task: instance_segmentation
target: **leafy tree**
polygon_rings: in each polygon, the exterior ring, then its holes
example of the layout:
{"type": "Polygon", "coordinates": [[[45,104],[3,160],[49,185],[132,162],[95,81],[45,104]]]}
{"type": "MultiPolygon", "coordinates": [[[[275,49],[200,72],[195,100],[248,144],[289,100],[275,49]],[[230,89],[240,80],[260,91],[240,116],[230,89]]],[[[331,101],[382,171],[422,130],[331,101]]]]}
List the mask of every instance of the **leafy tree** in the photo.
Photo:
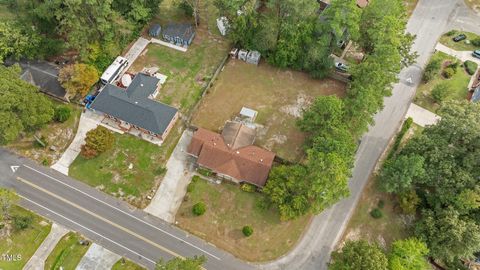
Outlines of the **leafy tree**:
{"type": "Polygon", "coordinates": [[[33,58],[38,53],[37,47],[42,39],[36,34],[30,30],[26,27],[20,25],[19,23],[3,22],[0,21],[0,63],[9,56],[13,56],[15,58],[24,57],[33,58]]]}
{"type": "Polygon", "coordinates": [[[206,207],[205,203],[201,202],[199,202],[194,205],[193,205],[192,209],[192,213],[197,216],[199,216],[203,215],[206,211],[206,207]]]}
{"type": "Polygon", "coordinates": [[[4,221],[6,221],[10,216],[10,212],[12,205],[16,204],[18,202],[19,198],[17,194],[12,190],[4,188],[0,188],[0,219],[4,221]]]}
{"type": "Polygon", "coordinates": [[[304,111],[302,119],[297,122],[297,124],[301,131],[305,132],[310,134],[310,137],[314,137],[326,129],[331,129],[338,126],[343,122],[344,112],[344,108],[342,100],[334,96],[318,96],[315,100],[311,106],[305,111],[304,111]]]}
{"type": "Polygon", "coordinates": [[[399,204],[404,213],[409,214],[415,214],[418,206],[420,202],[420,199],[415,191],[416,190],[411,189],[411,190],[406,191],[399,194],[398,201],[399,199],[399,204]]]}
{"type": "Polygon", "coordinates": [[[387,258],[383,251],[376,245],[370,244],[364,240],[360,240],[358,241],[347,241],[341,251],[334,251],[332,254],[332,261],[329,266],[329,270],[386,270],[388,266],[387,258]]]}
{"type": "Polygon", "coordinates": [[[115,136],[106,128],[102,126],[98,126],[98,127],[94,129],[87,132],[85,141],[87,142],[82,146],[81,153],[84,158],[93,158],[110,149],[113,147],[115,140],[115,136]]]}
{"type": "Polygon", "coordinates": [[[68,65],[64,67],[60,70],[59,76],[59,80],[64,88],[67,90],[69,96],[73,97],[77,95],[84,96],[88,93],[93,84],[97,82],[99,78],[98,71],[92,66],[84,64],[75,64],[73,65],[68,65]]]}
{"type": "Polygon", "coordinates": [[[191,10],[191,14],[193,17],[195,21],[195,24],[198,28],[200,17],[199,11],[200,5],[200,0],[175,0],[177,1],[177,5],[182,5],[190,10],[191,10]]]}
{"type": "Polygon", "coordinates": [[[470,219],[460,216],[459,213],[451,208],[447,208],[435,212],[430,210],[423,211],[421,220],[416,225],[415,231],[417,235],[427,243],[430,250],[430,254],[434,257],[442,260],[446,262],[452,262],[457,259],[466,259],[473,258],[475,253],[480,249],[480,226],[470,219]]]}
{"type": "Polygon", "coordinates": [[[416,177],[422,177],[425,173],[423,166],[424,162],[424,158],[419,155],[413,155],[409,156],[403,155],[398,158],[393,160],[388,160],[385,164],[383,169],[380,175],[380,179],[383,187],[387,192],[392,193],[401,193],[409,190],[412,186],[416,177]]]}
{"type": "Polygon", "coordinates": [[[0,123],[0,144],[5,144],[17,138],[21,131],[31,131],[39,128],[51,121],[54,112],[52,103],[45,95],[41,94],[36,87],[20,79],[20,69],[17,65],[8,68],[0,65],[0,99],[3,101],[0,105],[0,116],[2,120],[0,123]]]}
{"type": "Polygon", "coordinates": [[[392,245],[391,251],[388,256],[390,270],[427,270],[431,269],[426,258],[429,252],[429,251],[425,243],[416,238],[407,238],[409,239],[399,240],[395,241],[392,245]]]}
{"type": "Polygon", "coordinates": [[[451,90],[449,85],[445,83],[442,83],[438,84],[433,88],[431,93],[434,100],[439,103],[443,102],[448,97],[449,93],[451,90]]]}
{"type": "Polygon", "coordinates": [[[206,260],[205,256],[195,256],[192,258],[186,258],[182,259],[177,257],[167,262],[164,262],[163,259],[159,260],[155,266],[155,270],[200,270],[202,269],[202,265],[206,262],[206,260]]]}

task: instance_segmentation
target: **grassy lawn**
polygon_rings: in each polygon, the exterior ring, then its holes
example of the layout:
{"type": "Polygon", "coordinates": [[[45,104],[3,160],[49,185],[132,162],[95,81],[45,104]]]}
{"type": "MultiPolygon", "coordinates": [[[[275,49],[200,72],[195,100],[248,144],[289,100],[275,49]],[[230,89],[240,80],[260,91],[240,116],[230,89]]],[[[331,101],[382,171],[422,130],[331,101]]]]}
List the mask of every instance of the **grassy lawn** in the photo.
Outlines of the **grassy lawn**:
{"type": "Polygon", "coordinates": [[[0,235],[0,254],[17,255],[17,254],[21,256],[21,260],[17,261],[12,261],[0,260],[0,269],[22,269],[49,233],[51,228],[51,225],[41,217],[27,210],[17,206],[13,206],[11,214],[13,216],[28,216],[32,218],[32,222],[30,226],[23,230],[19,230],[13,229],[8,237],[0,235]]]}
{"type": "Polygon", "coordinates": [[[76,233],[72,232],[68,232],[59,242],[54,249],[50,254],[45,262],[45,269],[52,269],[50,270],[59,269],[61,267],[65,270],[74,270],[84,255],[87,251],[89,247],[84,245],[79,244],[79,240],[84,239],[76,233]]]}
{"type": "Polygon", "coordinates": [[[194,125],[216,131],[220,131],[223,127],[225,122],[238,114],[244,105],[259,112],[256,120],[257,126],[257,136],[255,144],[274,151],[279,156],[288,160],[299,161],[303,155],[302,146],[305,136],[296,126],[296,120],[301,114],[302,110],[308,106],[314,97],[322,95],[333,95],[344,96],[345,84],[330,79],[316,80],[310,78],[307,74],[286,69],[275,68],[265,63],[261,63],[258,67],[239,60],[230,60],[225,67],[212,88],[208,92],[192,119],[194,125]]]}
{"type": "MultiPolygon", "coordinates": [[[[425,84],[423,83],[418,87],[414,101],[416,104],[433,112],[434,112],[441,106],[435,102],[431,95],[432,89],[437,85],[444,82],[450,86],[453,91],[448,95],[447,100],[465,100],[467,97],[467,88],[471,77],[469,76],[461,65],[459,65],[456,73],[453,77],[449,79],[445,79],[440,73],[433,79],[425,84]]],[[[435,59],[439,59],[444,62],[445,61],[455,61],[456,59],[446,54],[441,52],[436,52],[432,57],[431,61],[435,59]]]]}
{"type": "MultiPolygon", "coordinates": [[[[200,98],[202,90],[206,85],[216,69],[224,57],[228,53],[230,46],[227,40],[217,34],[216,28],[210,27],[210,23],[206,24],[202,22],[206,20],[210,22],[212,18],[215,20],[216,16],[211,15],[205,18],[207,11],[216,11],[210,1],[202,1],[201,15],[201,23],[196,32],[196,37],[186,53],[182,52],[160,45],[151,44],[133,64],[130,71],[135,72],[141,71],[145,67],[151,67],[155,66],[159,68],[159,72],[168,76],[167,82],[160,91],[158,98],[160,101],[178,108],[184,113],[188,113],[189,111],[200,98]]],[[[177,7],[172,4],[172,0],[167,0],[162,2],[159,15],[152,21],[165,25],[170,22],[192,22],[192,18],[185,18],[184,12],[179,11],[177,7]]]]}
{"type": "Polygon", "coordinates": [[[204,239],[242,259],[249,261],[265,261],[274,259],[286,253],[294,246],[301,236],[310,219],[309,217],[303,217],[296,220],[285,222],[280,222],[278,211],[260,209],[258,205],[262,198],[261,193],[250,193],[242,191],[238,185],[224,183],[219,185],[210,183],[204,180],[199,180],[193,184],[195,189],[187,195],[187,199],[182,204],[175,219],[180,227],[204,239]],[[192,206],[199,201],[204,201],[207,210],[204,215],[197,217],[192,214],[192,206]],[[241,233],[244,225],[250,225],[254,231],[250,237],[246,237],[241,233]]]}
{"type": "Polygon", "coordinates": [[[458,51],[472,51],[480,48],[472,44],[468,44],[467,40],[468,41],[470,41],[474,39],[480,38],[480,36],[474,33],[462,31],[459,31],[455,30],[454,34],[453,34],[449,36],[448,33],[443,34],[440,39],[439,42],[448,47],[458,51]],[[455,42],[451,39],[460,33],[466,34],[467,38],[468,39],[459,42],[455,42]]]}
{"type": "Polygon", "coordinates": [[[136,264],[129,260],[125,260],[123,263],[122,260],[119,260],[113,265],[112,270],[142,270],[146,269],[136,264]]]}
{"type": "MultiPolygon", "coordinates": [[[[73,104],[66,105],[71,109],[72,113],[71,117],[64,123],[60,123],[53,121],[41,129],[33,133],[27,133],[8,146],[10,148],[21,155],[35,160],[45,165],[49,165],[52,164],[58,160],[74,138],[78,125],[82,109],[73,104]],[[43,140],[47,145],[45,148],[36,143],[34,136],[35,135],[43,140]],[[51,147],[56,148],[56,151],[51,151],[51,147]]],[[[52,99],[54,106],[65,105],[52,99]]]]}
{"type": "Polygon", "coordinates": [[[145,198],[151,189],[155,189],[159,183],[164,172],[164,168],[166,160],[173,150],[176,140],[179,127],[175,128],[161,147],[130,135],[124,134],[123,135],[115,133],[116,141],[114,147],[110,150],[93,159],[88,160],[79,155],[70,168],[70,176],[115,196],[121,198],[138,207],[145,207],[146,203],[145,198]]]}

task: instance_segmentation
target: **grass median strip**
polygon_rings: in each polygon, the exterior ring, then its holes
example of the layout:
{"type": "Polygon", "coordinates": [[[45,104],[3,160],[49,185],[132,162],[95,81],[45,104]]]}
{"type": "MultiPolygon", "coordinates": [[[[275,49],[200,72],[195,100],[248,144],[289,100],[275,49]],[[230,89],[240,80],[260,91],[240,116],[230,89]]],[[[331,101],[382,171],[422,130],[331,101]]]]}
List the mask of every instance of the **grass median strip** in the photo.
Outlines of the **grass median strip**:
{"type": "Polygon", "coordinates": [[[49,269],[54,270],[62,268],[65,270],[75,269],[78,264],[87,251],[88,249],[88,245],[81,245],[79,241],[84,240],[79,234],[73,232],[69,232],[59,242],[54,249],[50,254],[45,262],[45,269],[49,269]]]}

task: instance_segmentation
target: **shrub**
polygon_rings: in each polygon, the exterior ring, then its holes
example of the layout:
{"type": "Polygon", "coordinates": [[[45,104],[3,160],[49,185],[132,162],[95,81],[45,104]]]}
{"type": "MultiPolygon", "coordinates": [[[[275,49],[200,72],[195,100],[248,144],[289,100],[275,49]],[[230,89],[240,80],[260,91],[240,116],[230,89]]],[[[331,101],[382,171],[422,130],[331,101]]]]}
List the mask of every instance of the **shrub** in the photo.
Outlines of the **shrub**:
{"type": "Polygon", "coordinates": [[[155,168],[154,174],[157,176],[164,175],[166,173],[167,169],[165,167],[161,166],[159,167],[156,169],[155,168]]]}
{"type": "Polygon", "coordinates": [[[468,60],[464,62],[464,65],[465,69],[469,75],[474,75],[474,74],[476,71],[478,67],[477,63],[476,63],[472,61],[468,60]]]}
{"type": "Polygon", "coordinates": [[[439,60],[438,59],[434,59],[430,61],[425,68],[425,69],[422,80],[426,83],[427,82],[431,80],[439,73],[441,66],[441,64],[439,60]]]}
{"type": "Polygon", "coordinates": [[[187,188],[186,192],[187,190],[187,193],[190,193],[194,191],[195,189],[195,184],[196,183],[192,182],[188,184],[187,188]]]}
{"type": "Polygon", "coordinates": [[[370,213],[370,214],[373,218],[378,219],[382,217],[383,217],[383,212],[378,208],[373,209],[370,213]]]}
{"type": "Polygon", "coordinates": [[[458,68],[460,63],[457,61],[453,61],[455,62],[450,62],[452,63],[448,64],[447,68],[451,68],[455,71],[453,72],[456,73],[457,69],[458,68]]]}
{"type": "Polygon", "coordinates": [[[445,101],[445,100],[449,94],[450,88],[447,84],[443,83],[440,83],[433,88],[431,93],[434,100],[439,103],[445,101]]]}
{"type": "Polygon", "coordinates": [[[180,2],[179,0],[178,6],[184,13],[186,16],[193,17],[193,13],[194,11],[191,5],[185,0],[181,0],[180,2]]]}
{"type": "Polygon", "coordinates": [[[408,117],[403,124],[401,129],[397,135],[395,139],[395,141],[389,154],[388,159],[390,159],[397,151],[403,138],[406,133],[410,128],[413,123],[413,119],[410,117],[408,117]]]}
{"type": "Polygon", "coordinates": [[[197,216],[199,216],[203,215],[206,211],[206,205],[202,202],[197,202],[192,208],[192,213],[197,216]]]}
{"type": "Polygon", "coordinates": [[[379,209],[383,209],[385,204],[383,200],[379,200],[378,204],[377,205],[379,209]]]}
{"type": "Polygon", "coordinates": [[[479,45],[480,47],[480,38],[476,38],[472,40],[471,39],[471,44],[478,47],[479,45]]]}
{"type": "Polygon", "coordinates": [[[451,36],[455,35],[457,32],[456,30],[452,30],[448,31],[445,35],[450,37],[451,36]]]}
{"type": "Polygon", "coordinates": [[[32,221],[32,217],[28,216],[15,216],[13,217],[14,223],[14,227],[18,230],[23,230],[27,228],[31,225],[32,221]]]}
{"type": "Polygon", "coordinates": [[[54,120],[62,123],[66,121],[70,118],[71,114],[71,109],[67,106],[63,105],[55,108],[54,113],[54,120]]]}
{"type": "Polygon", "coordinates": [[[242,233],[243,231],[244,236],[248,237],[252,235],[253,234],[253,230],[250,226],[246,225],[248,226],[244,226],[242,229],[242,233]]]}
{"type": "Polygon", "coordinates": [[[420,199],[416,193],[415,190],[409,190],[411,191],[404,192],[400,194],[399,195],[399,204],[402,210],[405,214],[415,214],[417,207],[420,202],[420,199]]]}
{"type": "Polygon", "coordinates": [[[82,146],[81,153],[82,156],[87,159],[93,158],[106,151],[112,148],[114,144],[115,140],[115,136],[106,128],[102,126],[99,126],[95,129],[91,130],[87,132],[85,142],[86,140],[86,144],[82,146]]]}
{"type": "Polygon", "coordinates": [[[243,191],[252,193],[256,191],[256,186],[253,185],[248,183],[245,183],[241,184],[241,190],[243,190],[243,191]]]}
{"type": "Polygon", "coordinates": [[[202,168],[197,168],[197,172],[202,175],[208,177],[212,175],[212,171],[208,169],[202,168]]]}
{"type": "Polygon", "coordinates": [[[448,79],[454,76],[456,72],[452,67],[448,67],[444,69],[442,74],[443,74],[444,77],[448,79]]]}

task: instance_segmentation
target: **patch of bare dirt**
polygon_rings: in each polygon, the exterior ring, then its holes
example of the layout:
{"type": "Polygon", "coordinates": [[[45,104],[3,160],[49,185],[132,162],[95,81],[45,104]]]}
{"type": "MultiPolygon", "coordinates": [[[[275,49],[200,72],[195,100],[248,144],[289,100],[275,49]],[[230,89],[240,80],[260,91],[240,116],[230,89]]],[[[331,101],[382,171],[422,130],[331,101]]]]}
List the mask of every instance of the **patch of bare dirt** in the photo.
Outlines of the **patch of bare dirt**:
{"type": "Polygon", "coordinates": [[[296,102],[293,104],[287,105],[280,108],[280,112],[281,111],[287,114],[296,118],[300,118],[303,114],[303,111],[308,108],[312,101],[311,97],[308,96],[303,93],[299,93],[297,96],[296,102]]]}

